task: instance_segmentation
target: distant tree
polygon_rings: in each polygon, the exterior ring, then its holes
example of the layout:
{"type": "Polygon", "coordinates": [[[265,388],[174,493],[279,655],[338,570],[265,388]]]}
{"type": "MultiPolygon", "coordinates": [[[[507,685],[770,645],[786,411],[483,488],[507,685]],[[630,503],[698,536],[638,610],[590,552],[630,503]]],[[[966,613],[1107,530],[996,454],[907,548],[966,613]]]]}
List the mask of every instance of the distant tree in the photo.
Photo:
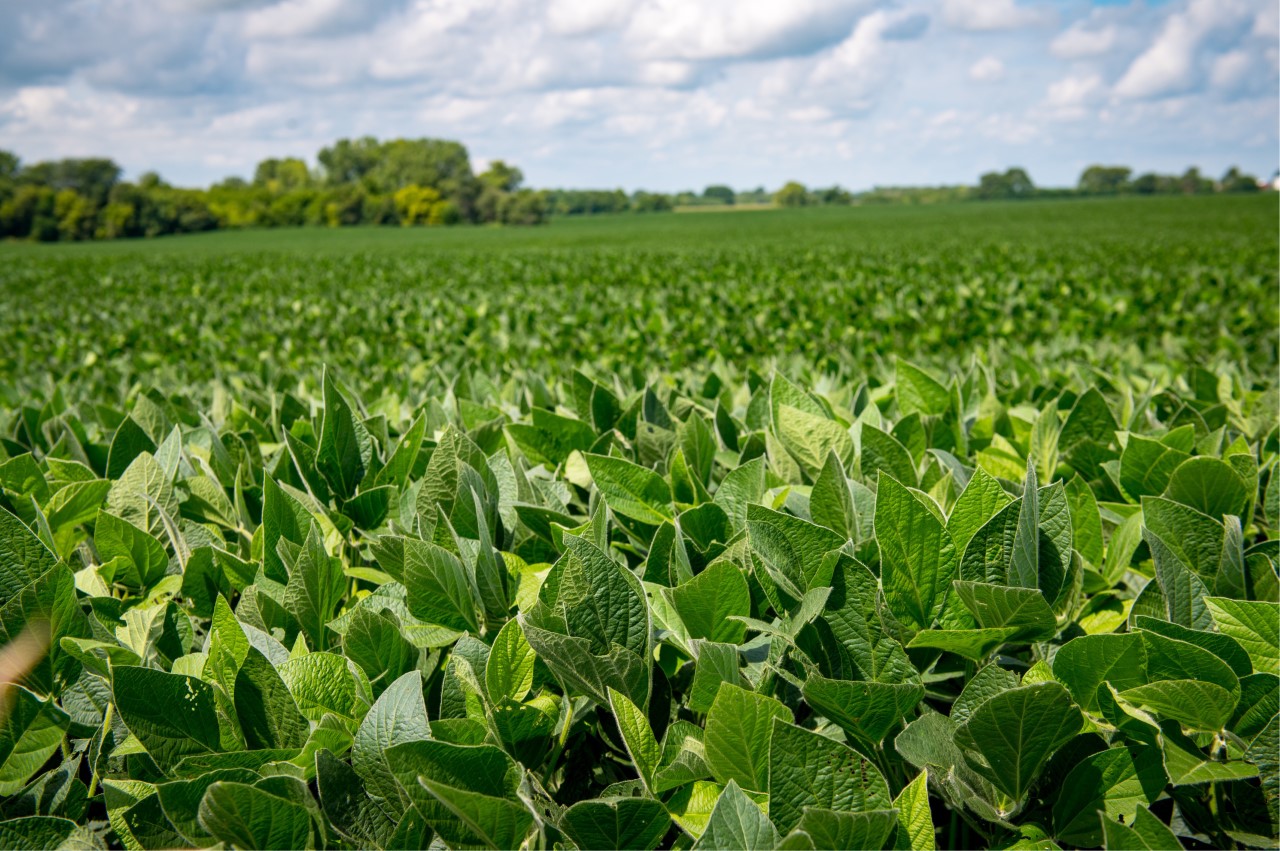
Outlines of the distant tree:
{"type": "Polygon", "coordinates": [[[325,182],[330,186],[351,183],[360,183],[378,167],[382,154],[382,144],[374,137],[367,136],[356,140],[346,139],[339,140],[329,147],[322,148],[317,157],[324,175],[325,182]]]}
{"type": "Polygon", "coordinates": [[[262,187],[273,193],[288,192],[310,186],[312,179],[306,164],[302,159],[290,157],[281,159],[272,158],[260,162],[256,168],[253,182],[257,186],[262,187]]]}
{"type": "Polygon", "coordinates": [[[92,238],[96,229],[96,209],[90,200],[72,189],[62,189],[55,194],[54,215],[57,221],[58,237],[63,240],[74,241],[92,238]]]}
{"type": "Polygon", "coordinates": [[[976,197],[983,199],[1015,199],[1032,197],[1035,193],[1035,186],[1027,172],[1019,167],[1012,167],[1003,172],[988,172],[980,176],[979,183],[975,193],[976,197]]]}
{"type": "Polygon", "coordinates": [[[514,192],[523,182],[523,174],[520,169],[507,164],[502,160],[494,160],[489,165],[488,169],[479,176],[480,182],[485,185],[507,193],[514,192]]]}
{"type": "Polygon", "coordinates": [[[9,151],[0,149],[0,181],[7,180],[12,180],[16,178],[20,170],[21,164],[20,158],[15,154],[9,151]]]}
{"type": "Polygon", "coordinates": [[[57,238],[57,221],[55,215],[55,192],[50,187],[27,184],[18,187],[11,198],[0,205],[0,234],[21,238],[52,240],[57,238]]]}
{"type": "Polygon", "coordinates": [[[854,199],[851,193],[838,185],[833,186],[821,189],[816,189],[813,194],[818,203],[825,205],[842,206],[851,205],[854,199]]]}
{"type": "Polygon", "coordinates": [[[48,187],[56,192],[65,189],[71,189],[88,199],[96,207],[106,204],[111,188],[120,180],[121,168],[108,158],[84,158],[42,162],[22,168],[17,174],[17,182],[21,184],[48,187]]]}
{"type": "Polygon", "coordinates": [[[549,215],[575,215],[626,212],[631,206],[630,199],[623,190],[546,190],[545,195],[549,215]]]}
{"type": "Polygon", "coordinates": [[[1122,166],[1112,166],[1092,165],[1085,169],[1079,180],[1078,189],[1082,194],[1095,195],[1118,194],[1129,189],[1128,181],[1132,172],[1130,168],[1122,166]]]}
{"type": "Polygon", "coordinates": [[[808,205],[810,201],[809,193],[804,185],[798,182],[792,181],[787,183],[774,194],[774,203],[782,207],[799,207],[808,205]]]}
{"type": "Polygon", "coordinates": [[[1178,180],[1180,191],[1186,194],[1206,194],[1214,191],[1213,181],[1202,176],[1198,167],[1189,167],[1178,180]]]}
{"type": "Polygon", "coordinates": [[[1022,198],[1031,197],[1035,191],[1035,186],[1028,173],[1022,167],[1014,167],[1007,170],[1004,177],[1011,197],[1016,198],[1022,198]]]}
{"type": "Polygon", "coordinates": [[[148,171],[140,175],[137,181],[138,186],[145,191],[153,191],[158,189],[169,188],[170,185],[155,171],[148,171]]]}
{"type": "Polygon", "coordinates": [[[736,193],[727,185],[716,184],[707,186],[702,193],[703,197],[716,203],[730,205],[734,204],[736,199],[736,193]]]}
{"type": "Polygon", "coordinates": [[[1223,176],[1220,182],[1221,191],[1227,193],[1246,193],[1259,191],[1258,181],[1255,176],[1243,173],[1237,166],[1231,166],[1223,176]]]}
{"type": "Polygon", "coordinates": [[[643,213],[671,211],[674,206],[671,196],[659,193],[651,193],[643,191],[637,191],[632,197],[632,210],[643,213]]]}
{"type": "Polygon", "coordinates": [[[536,225],[544,223],[547,218],[547,203],[545,193],[525,189],[506,195],[501,213],[501,219],[504,224],[519,225],[536,225]]]}
{"type": "Polygon", "coordinates": [[[1155,173],[1148,172],[1138,176],[1132,182],[1131,187],[1134,192],[1138,194],[1155,194],[1161,191],[1163,177],[1155,173]]]}
{"type": "Polygon", "coordinates": [[[395,206],[399,216],[400,223],[405,226],[424,225],[430,222],[432,210],[441,200],[440,193],[433,188],[410,185],[401,188],[395,192],[394,197],[395,206]]]}

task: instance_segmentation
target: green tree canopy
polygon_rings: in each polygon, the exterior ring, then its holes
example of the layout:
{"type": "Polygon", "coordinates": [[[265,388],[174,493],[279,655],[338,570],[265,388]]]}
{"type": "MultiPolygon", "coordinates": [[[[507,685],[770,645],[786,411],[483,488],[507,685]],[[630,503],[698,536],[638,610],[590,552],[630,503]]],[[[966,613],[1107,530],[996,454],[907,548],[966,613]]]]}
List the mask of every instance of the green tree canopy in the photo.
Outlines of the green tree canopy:
{"type": "Polygon", "coordinates": [[[806,206],[811,202],[808,191],[804,185],[796,181],[792,181],[787,183],[774,194],[774,202],[780,207],[795,207],[806,206]]]}

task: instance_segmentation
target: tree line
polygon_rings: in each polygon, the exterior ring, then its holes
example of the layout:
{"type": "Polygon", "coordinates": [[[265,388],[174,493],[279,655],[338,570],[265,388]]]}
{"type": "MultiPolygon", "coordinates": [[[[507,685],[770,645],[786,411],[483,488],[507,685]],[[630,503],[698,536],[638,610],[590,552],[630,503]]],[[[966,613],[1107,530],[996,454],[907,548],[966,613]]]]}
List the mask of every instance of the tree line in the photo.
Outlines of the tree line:
{"type": "Polygon", "coordinates": [[[837,185],[811,189],[795,180],[770,193],[763,186],[741,192],[721,183],[708,186],[701,192],[660,193],[643,191],[526,188],[521,170],[498,159],[476,174],[465,147],[459,142],[424,138],[383,140],[368,137],[341,140],[320,150],[314,168],[299,158],[271,158],[258,163],[251,180],[232,176],[205,189],[174,187],[151,171],[130,182],[122,180],[122,168],[107,158],[83,158],[23,164],[16,155],[0,149],[0,237],[50,241],[147,237],[227,228],[372,225],[439,226],[462,224],[538,225],[555,216],[666,212],[681,208],[740,206],[790,207],[928,203],[1078,196],[1233,193],[1259,191],[1264,185],[1234,166],[1216,181],[1192,166],[1181,175],[1138,174],[1126,166],[1090,165],[1072,188],[1038,188],[1023,167],[983,173],[975,186],[881,187],[856,194],[837,185]]]}
{"type": "Polygon", "coordinates": [[[243,227],[382,225],[448,225],[462,223],[540,224],[548,218],[547,194],[522,187],[523,173],[499,159],[477,174],[473,169],[466,148],[458,142],[430,139],[379,140],[369,137],[341,140],[319,151],[315,168],[298,158],[271,158],[258,163],[251,181],[232,176],[205,189],[176,188],[151,171],[132,181],[123,181],[121,167],[107,158],[85,158],[23,164],[15,154],[0,150],[0,236],[46,241],[145,237],[243,227]]]}
{"type": "Polygon", "coordinates": [[[1268,186],[1233,165],[1217,180],[1204,176],[1198,167],[1190,167],[1181,176],[1145,172],[1136,176],[1129,166],[1089,165],[1081,174],[1075,187],[1037,187],[1025,169],[1018,167],[984,173],[975,186],[877,187],[867,192],[851,194],[839,188],[812,190],[797,182],[789,182],[773,195],[774,204],[785,207],[818,206],[833,204],[922,204],[974,200],[1005,200],[1122,195],[1191,195],[1258,192],[1268,186]]]}

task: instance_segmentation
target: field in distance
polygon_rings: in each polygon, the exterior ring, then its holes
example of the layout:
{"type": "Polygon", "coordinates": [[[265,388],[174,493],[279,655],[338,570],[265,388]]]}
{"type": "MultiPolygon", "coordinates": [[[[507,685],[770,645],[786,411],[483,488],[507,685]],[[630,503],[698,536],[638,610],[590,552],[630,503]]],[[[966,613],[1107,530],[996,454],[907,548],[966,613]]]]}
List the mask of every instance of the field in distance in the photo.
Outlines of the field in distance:
{"type": "Polygon", "coordinates": [[[12,404],[54,375],[91,394],[145,377],[153,385],[174,387],[238,375],[269,383],[292,370],[318,372],[322,363],[337,367],[362,391],[407,390],[435,367],[511,371],[550,368],[561,376],[576,368],[650,370],[784,368],[833,374],[874,370],[881,359],[897,353],[946,370],[975,354],[1002,363],[1010,354],[1067,363],[1143,367],[1231,364],[1251,374],[1272,375],[1276,367],[1277,203],[1269,196],[965,204],[932,207],[830,208],[689,216],[633,215],[560,220],[538,229],[310,229],[227,232],[153,240],[54,245],[0,244],[0,337],[0,388],[12,404]]]}

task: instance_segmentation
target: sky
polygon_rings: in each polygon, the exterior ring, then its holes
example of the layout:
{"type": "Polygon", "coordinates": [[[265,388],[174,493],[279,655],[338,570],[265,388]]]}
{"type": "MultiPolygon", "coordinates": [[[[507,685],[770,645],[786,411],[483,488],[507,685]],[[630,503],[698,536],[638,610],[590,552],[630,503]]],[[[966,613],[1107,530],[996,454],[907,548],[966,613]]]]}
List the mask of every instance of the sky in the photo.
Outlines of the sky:
{"type": "Polygon", "coordinates": [[[873,186],[973,183],[982,172],[1021,165],[1040,186],[1073,185],[1082,169],[1093,162],[1175,173],[1195,164],[1214,177],[1233,164],[1266,178],[1280,165],[1280,14],[1276,0],[1191,0],[1112,2],[1081,0],[105,0],[0,0],[0,145],[27,160],[93,155],[113,157],[132,177],[152,169],[178,185],[204,185],[229,175],[251,176],[255,162],[274,155],[313,158],[320,147],[344,136],[431,137],[462,140],[478,166],[497,158],[521,166],[529,186],[674,190],[725,183],[741,190],[790,180],[862,190],[873,186]]]}

